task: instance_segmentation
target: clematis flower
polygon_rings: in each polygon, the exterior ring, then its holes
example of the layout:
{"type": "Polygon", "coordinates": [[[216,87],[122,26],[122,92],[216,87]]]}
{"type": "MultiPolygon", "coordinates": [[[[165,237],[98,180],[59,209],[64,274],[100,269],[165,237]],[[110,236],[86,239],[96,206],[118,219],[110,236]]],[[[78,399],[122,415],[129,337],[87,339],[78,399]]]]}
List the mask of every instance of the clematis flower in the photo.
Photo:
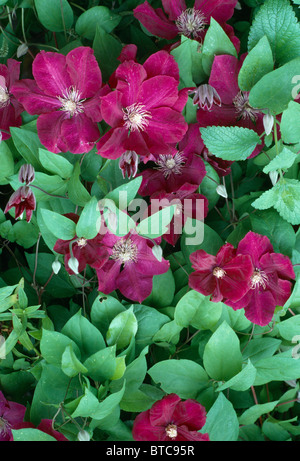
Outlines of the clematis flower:
{"type": "Polygon", "coordinates": [[[119,162],[119,166],[121,170],[123,178],[124,178],[125,180],[126,174],[129,179],[132,177],[134,178],[137,172],[139,160],[138,156],[135,151],[126,151],[120,158],[119,162]]]}
{"type": "Polygon", "coordinates": [[[103,135],[97,144],[98,154],[106,158],[114,159],[119,158],[125,151],[134,151],[143,158],[144,163],[153,155],[158,155],[162,153],[170,153],[175,149],[170,146],[181,140],[187,130],[188,126],[181,113],[186,103],[188,95],[186,89],[178,91],[179,79],[179,73],[178,66],[173,57],[165,51],[160,51],[150,56],[143,65],[131,60],[123,61],[116,70],[114,76],[117,88],[101,98],[101,110],[104,120],[112,128],[103,135]]]}
{"type": "Polygon", "coordinates": [[[100,269],[96,269],[99,285],[98,290],[104,293],[108,294],[117,289],[127,298],[140,303],[151,294],[153,276],[167,272],[169,268],[169,262],[163,259],[159,262],[152,252],[153,243],[137,234],[132,232],[123,237],[116,236],[109,231],[103,237],[102,243],[106,248],[109,254],[109,259],[100,269]]]}
{"type": "Polygon", "coordinates": [[[91,150],[100,135],[97,123],[102,120],[100,108],[100,96],[107,92],[108,86],[102,87],[102,78],[100,70],[91,48],[82,46],[71,51],[65,56],[58,53],[41,51],[35,58],[32,67],[33,76],[35,80],[27,79],[20,80],[14,84],[11,90],[14,95],[23,105],[26,111],[32,115],[39,115],[37,122],[38,135],[43,145],[50,151],[56,153],[69,151],[75,154],[80,154],[91,150]]]}
{"type": "MultiPolygon", "coordinates": [[[[197,112],[197,118],[199,125],[203,127],[215,125],[218,126],[239,126],[255,130],[258,134],[262,134],[264,130],[263,121],[264,114],[252,107],[249,103],[249,92],[244,92],[239,89],[238,82],[238,75],[244,59],[245,55],[239,60],[235,57],[230,55],[220,55],[215,57],[213,63],[208,84],[217,92],[221,101],[221,105],[213,104],[208,111],[206,108],[199,108],[197,112]]],[[[262,149],[260,145],[259,151],[262,149]]]]}
{"type": "Polygon", "coordinates": [[[26,410],[25,406],[18,403],[7,400],[0,390],[0,441],[9,441],[12,435],[11,429],[14,429],[17,424],[23,422],[26,410]]]}
{"type": "Polygon", "coordinates": [[[161,237],[174,247],[182,233],[183,228],[188,218],[197,219],[203,222],[208,212],[208,200],[204,195],[194,192],[198,187],[189,184],[185,184],[175,192],[169,193],[162,191],[156,193],[151,196],[151,212],[152,214],[158,211],[165,206],[175,205],[176,203],[177,207],[174,216],[168,226],[168,231],[161,237]]]}
{"type": "Polygon", "coordinates": [[[32,212],[36,209],[36,201],[35,196],[29,186],[25,185],[16,190],[11,196],[5,208],[4,213],[7,213],[11,208],[15,207],[15,219],[21,218],[22,219],[24,211],[26,215],[26,222],[30,222],[32,216],[32,212]]]}
{"type": "Polygon", "coordinates": [[[24,183],[27,185],[34,181],[35,177],[35,171],[34,167],[30,164],[23,164],[20,169],[19,171],[18,178],[19,182],[24,183]]]}
{"type": "Polygon", "coordinates": [[[198,432],[204,425],[206,421],[206,413],[205,409],[200,403],[193,399],[181,400],[179,396],[175,394],[170,394],[165,396],[154,404],[150,409],[139,414],[135,419],[133,426],[132,432],[134,440],[139,441],[164,441],[169,442],[174,441],[209,441],[209,435],[198,432]]]}
{"type": "Polygon", "coordinates": [[[260,235],[250,231],[240,242],[237,249],[237,254],[246,256],[250,255],[252,263],[252,272],[248,284],[248,291],[239,301],[235,302],[228,300],[224,301],[235,310],[245,308],[245,316],[252,322],[258,325],[263,326],[267,325],[272,319],[276,306],[283,306],[288,299],[291,293],[292,284],[290,280],[295,279],[295,275],[291,261],[288,257],[279,253],[275,253],[268,237],[260,235]]]}
{"type": "Polygon", "coordinates": [[[204,146],[198,129],[197,133],[189,126],[188,131],[178,145],[178,149],[169,154],[160,154],[154,161],[154,166],[141,172],[143,180],[138,193],[143,196],[148,195],[150,196],[154,193],[161,191],[168,193],[176,191],[185,184],[191,184],[196,186],[194,190],[199,186],[206,174],[206,170],[203,160],[198,154],[204,146]],[[195,141],[197,136],[199,144],[195,141]]]}
{"type": "Polygon", "coordinates": [[[211,255],[200,249],[190,255],[192,266],[195,271],[189,275],[189,286],[193,289],[207,296],[211,295],[211,300],[215,302],[219,302],[225,299],[235,302],[240,300],[245,295],[249,289],[249,281],[253,271],[252,263],[249,254],[242,254],[236,255],[236,251],[230,243],[225,243],[218,252],[216,256],[211,255]]]}
{"type": "Polygon", "coordinates": [[[12,87],[19,78],[20,68],[21,63],[13,59],[7,59],[7,65],[0,64],[0,129],[1,139],[4,140],[10,138],[10,127],[19,127],[22,123],[21,113],[24,109],[11,92],[12,87]]]}
{"type": "Polygon", "coordinates": [[[133,11],[135,16],[149,32],[156,36],[170,40],[176,38],[179,34],[195,40],[202,41],[206,31],[206,27],[210,22],[211,16],[221,25],[232,40],[235,46],[239,49],[239,40],[234,35],[233,28],[226,23],[233,15],[237,0],[195,0],[193,8],[187,8],[185,0],[162,0],[163,9],[158,8],[154,10],[146,0],[143,4],[137,6],[133,11]]]}
{"type": "MultiPolygon", "coordinates": [[[[99,232],[96,237],[92,239],[78,238],[76,236],[71,240],[64,240],[58,239],[53,248],[55,252],[65,255],[64,261],[66,270],[70,275],[82,272],[85,268],[87,264],[95,269],[100,268],[107,260],[109,256],[105,246],[103,246],[102,241],[103,237],[99,232]],[[77,262],[76,271],[71,270],[75,268],[73,264],[68,264],[73,257],[77,262]]],[[[78,223],[79,216],[73,213],[69,213],[64,215],[76,223],[78,223]]]]}
{"type": "MultiPolygon", "coordinates": [[[[19,423],[14,426],[14,429],[33,428],[37,429],[51,436],[57,440],[58,441],[69,441],[63,434],[57,431],[52,428],[52,420],[50,419],[42,419],[38,426],[37,427],[33,425],[33,424],[29,422],[25,422],[19,423]]],[[[10,441],[14,441],[13,436],[11,433],[10,441]]]]}

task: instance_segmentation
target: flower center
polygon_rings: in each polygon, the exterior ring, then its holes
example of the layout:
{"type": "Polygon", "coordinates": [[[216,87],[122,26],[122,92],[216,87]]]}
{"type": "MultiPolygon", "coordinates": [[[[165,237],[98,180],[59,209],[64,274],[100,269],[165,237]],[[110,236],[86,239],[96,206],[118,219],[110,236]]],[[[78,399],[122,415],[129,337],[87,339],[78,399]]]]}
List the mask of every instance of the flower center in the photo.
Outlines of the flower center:
{"type": "Polygon", "coordinates": [[[264,288],[262,289],[266,289],[268,280],[268,277],[265,272],[258,269],[255,269],[255,270],[252,276],[251,277],[251,289],[254,289],[261,286],[264,288]]]}
{"type": "Polygon", "coordinates": [[[169,438],[173,439],[177,437],[177,426],[173,424],[169,424],[165,429],[166,433],[169,438]]]}
{"type": "Polygon", "coordinates": [[[260,111],[252,107],[249,103],[249,92],[242,92],[242,91],[237,94],[233,100],[233,103],[236,109],[237,115],[237,119],[249,119],[254,123],[255,123],[257,119],[257,114],[261,113],[260,112],[260,111]]]}
{"type": "Polygon", "coordinates": [[[200,10],[193,8],[189,8],[184,11],[181,14],[176,20],[175,23],[177,27],[179,33],[189,38],[191,37],[195,39],[199,38],[201,34],[204,29],[204,27],[207,22],[205,17],[200,10]]]}
{"type": "Polygon", "coordinates": [[[81,248],[85,247],[87,243],[87,239],[83,238],[79,238],[78,242],[77,240],[77,245],[81,248]]]}
{"type": "Polygon", "coordinates": [[[81,99],[81,96],[79,92],[75,87],[72,86],[66,90],[62,97],[59,96],[58,98],[61,103],[61,110],[67,112],[71,118],[72,117],[80,113],[84,112],[83,101],[84,103],[85,99],[81,99]]]}
{"type": "Polygon", "coordinates": [[[121,261],[121,263],[132,262],[137,262],[137,260],[138,250],[137,245],[134,244],[130,238],[126,239],[121,238],[123,239],[118,240],[113,247],[112,252],[111,259],[121,261]]]}
{"type": "Polygon", "coordinates": [[[181,152],[177,152],[174,156],[174,157],[170,154],[166,155],[162,154],[160,154],[158,160],[156,161],[156,165],[158,165],[157,169],[161,170],[165,178],[168,178],[172,173],[176,175],[178,175],[182,174],[182,169],[185,163],[185,157],[181,152]]]}
{"type": "Polygon", "coordinates": [[[223,269],[219,267],[215,267],[213,271],[213,275],[217,278],[222,278],[226,275],[226,271],[223,269]]]}
{"type": "Polygon", "coordinates": [[[150,112],[145,109],[145,105],[139,103],[135,103],[123,109],[122,110],[124,114],[123,116],[124,124],[127,129],[131,131],[139,130],[143,131],[148,127],[149,121],[152,117],[150,112]]]}

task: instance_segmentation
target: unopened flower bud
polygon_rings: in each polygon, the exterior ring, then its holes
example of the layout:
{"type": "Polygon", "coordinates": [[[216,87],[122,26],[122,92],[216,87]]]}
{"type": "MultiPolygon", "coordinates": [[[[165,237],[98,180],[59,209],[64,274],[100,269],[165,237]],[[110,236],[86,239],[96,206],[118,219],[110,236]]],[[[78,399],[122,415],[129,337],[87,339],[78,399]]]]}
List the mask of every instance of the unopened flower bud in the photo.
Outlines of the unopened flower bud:
{"type": "Polygon", "coordinates": [[[79,442],[80,441],[90,441],[90,434],[85,430],[80,430],[80,431],[77,436],[79,442]]]}
{"type": "Polygon", "coordinates": [[[11,196],[3,213],[7,213],[11,208],[15,207],[15,219],[21,218],[22,219],[24,211],[26,212],[26,218],[27,222],[30,222],[32,216],[32,212],[36,209],[36,200],[34,194],[30,188],[26,185],[21,187],[14,192],[11,196]]]}
{"type": "Polygon", "coordinates": [[[28,46],[24,43],[22,43],[22,44],[18,46],[17,51],[17,58],[19,58],[26,54],[28,50],[28,46]]]}
{"type": "Polygon", "coordinates": [[[267,135],[269,135],[272,131],[274,124],[274,117],[270,114],[265,114],[263,118],[263,123],[266,134],[267,135]]]}
{"type": "Polygon", "coordinates": [[[163,255],[162,248],[158,245],[154,245],[152,248],[152,252],[156,259],[160,262],[162,261],[162,253],[163,255]]]}
{"type": "Polygon", "coordinates": [[[55,260],[52,264],[52,269],[55,275],[57,275],[61,268],[61,263],[57,260],[55,260]]]}
{"type": "Polygon", "coordinates": [[[20,183],[26,183],[26,185],[27,185],[34,181],[35,177],[35,172],[34,167],[30,164],[23,164],[20,169],[19,172],[18,178],[20,183]]]}
{"type": "Polygon", "coordinates": [[[277,183],[278,179],[279,176],[278,171],[271,171],[270,173],[269,171],[269,176],[273,186],[277,183]]]}
{"type": "Polygon", "coordinates": [[[72,257],[68,260],[68,265],[71,270],[76,274],[80,273],[78,271],[79,265],[79,261],[74,256],[72,257]]]}
{"type": "Polygon", "coordinates": [[[211,110],[211,109],[214,103],[215,104],[219,106],[221,106],[221,99],[219,95],[215,89],[210,85],[206,84],[202,84],[195,90],[189,91],[189,95],[194,93],[193,104],[195,105],[199,105],[201,109],[206,110],[211,110]]]}
{"type": "Polygon", "coordinates": [[[228,196],[226,188],[224,185],[218,185],[216,189],[217,194],[225,198],[228,198],[228,196]]]}
{"type": "Polygon", "coordinates": [[[119,166],[121,170],[124,180],[127,174],[128,179],[133,178],[134,178],[137,172],[137,171],[139,160],[138,156],[135,151],[127,150],[126,152],[121,155],[119,162],[119,166]]]}

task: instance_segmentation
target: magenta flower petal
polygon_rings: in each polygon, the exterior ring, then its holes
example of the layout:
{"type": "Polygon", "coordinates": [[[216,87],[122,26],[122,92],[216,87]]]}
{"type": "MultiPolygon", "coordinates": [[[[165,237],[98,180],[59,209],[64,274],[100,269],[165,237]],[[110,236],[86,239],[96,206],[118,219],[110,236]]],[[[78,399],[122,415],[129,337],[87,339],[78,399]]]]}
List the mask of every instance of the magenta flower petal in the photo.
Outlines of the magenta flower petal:
{"type": "Polygon", "coordinates": [[[14,95],[22,104],[27,112],[32,115],[37,114],[47,113],[56,110],[60,109],[61,105],[60,101],[52,96],[49,96],[42,91],[33,80],[28,79],[24,79],[16,83],[15,83],[11,90],[14,95]]]}
{"type": "Polygon", "coordinates": [[[147,110],[157,107],[166,106],[172,107],[176,103],[178,99],[178,83],[173,77],[166,76],[156,76],[149,79],[143,82],[141,86],[139,98],[139,102],[143,104],[147,107],[147,110]]]}
{"type": "Polygon", "coordinates": [[[121,109],[126,106],[123,102],[124,97],[122,92],[118,91],[113,91],[106,95],[101,98],[101,112],[104,120],[108,124],[113,128],[118,126],[123,125],[123,121],[124,113],[121,109]]]}
{"type": "Polygon", "coordinates": [[[222,24],[228,21],[232,17],[234,12],[234,8],[237,4],[237,0],[195,0],[194,7],[202,12],[207,18],[212,17],[218,22],[222,24]]]}
{"type": "Polygon", "coordinates": [[[139,20],[146,28],[150,32],[154,35],[170,40],[174,38],[178,35],[178,31],[176,26],[166,17],[161,9],[153,9],[147,1],[137,7],[133,10],[135,18],[139,20]]]}
{"type": "Polygon", "coordinates": [[[100,269],[96,269],[98,280],[98,291],[108,294],[118,288],[117,279],[120,273],[121,268],[121,264],[116,264],[114,260],[110,260],[100,269]]]}
{"type": "Polygon", "coordinates": [[[162,0],[162,4],[164,9],[168,16],[171,21],[175,21],[186,8],[186,4],[185,0],[162,0]]]}
{"type": "Polygon", "coordinates": [[[137,271],[133,264],[127,264],[121,272],[118,277],[118,288],[123,295],[127,298],[133,301],[140,303],[150,295],[153,287],[153,275],[151,276],[144,275],[143,273],[137,271]]]}
{"type": "Polygon", "coordinates": [[[174,420],[176,420],[177,425],[187,425],[190,430],[194,430],[196,431],[201,429],[205,425],[206,419],[206,412],[204,407],[199,407],[199,402],[192,399],[189,399],[184,402],[181,401],[176,407],[174,411],[173,416],[174,420]]]}
{"type": "Polygon", "coordinates": [[[63,434],[57,431],[52,428],[52,420],[50,419],[42,419],[38,426],[37,425],[37,429],[53,437],[58,441],[69,441],[63,434]]]}
{"type": "Polygon", "coordinates": [[[61,136],[62,124],[65,118],[64,112],[59,111],[49,113],[40,115],[37,120],[37,127],[40,140],[43,145],[50,151],[54,153],[58,153],[62,151],[67,152],[68,150],[67,144],[61,136]]]}
{"type": "Polygon", "coordinates": [[[179,82],[179,69],[177,64],[171,55],[167,51],[161,50],[158,52],[153,54],[144,62],[143,66],[147,73],[147,78],[158,76],[165,75],[172,77],[179,82]]]}
{"type": "Polygon", "coordinates": [[[234,97],[238,94],[240,90],[238,84],[238,75],[241,65],[236,57],[229,55],[220,55],[215,57],[213,63],[209,80],[209,84],[216,90],[221,98],[222,104],[231,104],[234,97]],[[221,73],[222,77],[220,80],[220,74],[221,73]]]}
{"type": "Polygon", "coordinates": [[[152,117],[149,122],[148,133],[151,131],[151,136],[154,137],[155,135],[160,137],[166,143],[174,143],[180,141],[186,132],[188,127],[187,123],[183,120],[182,114],[168,107],[162,107],[156,108],[151,110],[152,117]]]}
{"type": "Polygon", "coordinates": [[[258,267],[260,259],[265,253],[274,253],[273,247],[268,237],[250,231],[246,235],[239,243],[237,250],[237,253],[242,254],[250,254],[252,258],[254,266],[258,267]]]}
{"type": "Polygon", "coordinates": [[[73,85],[66,66],[66,57],[61,54],[53,52],[45,52],[43,49],[35,58],[32,67],[32,71],[36,82],[40,89],[44,91],[47,95],[56,97],[58,96],[62,96],[66,90],[73,85]]]}
{"type": "Polygon", "coordinates": [[[11,429],[14,429],[15,426],[23,421],[25,414],[26,410],[25,406],[18,403],[7,400],[0,390],[0,441],[10,441],[12,434],[11,429]]]}
{"type": "MultiPolygon", "coordinates": [[[[218,297],[215,290],[218,289],[217,286],[217,282],[215,278],[212,274],[211,272],[205,271],[196,271],[198,272],[194,272],[189,275],[189,286],[194,290],[199,292],[205,296],[208,296],[214,293],[214,297],[218,297]]],[[[221,299],[218,300],[220,301],[223,297],[221,294],[221,299]]]]}
{"type": "Polygon", "coordinates": [[[89,151],[93,148],[95,143],[98,139],[100,137],[100,133],[97,124],[90,119],[83,113],[80,116],[71,118],[63,121],[61,128],[61,135],[70,152],[74,154],[81,154],[89,151]]]}
{"type": "Polygon", "coordinates": [[[66,57],[66,63],[68,72],[73,86],[75,86],[81,95],[82,99],[93,97],[102,85],[102,76],[92,48],[82,46],[70,51],[66,57]]]}
{"type": "Polygon", "coordinates": [[[116,90],[123,92],[123,101],[124,107],[129,106],[137,102],[138,97],[142,83],[144,82],[147,77],[146,71],[142,65],[138,63],[131,61],[125,61],[124,63],[120,64],[116,70],[115,75],[118,81],[116,90]]]}
{"type": "Polygon", "coordinates": [[[190,256],[190,260],[192,264],[193,269],[197,271],[209,271],[213,267],[216,265],[216,257],[207,253],[203,250],[197,250],[197,251],[191,254],[190,256]]]}
{"type": "Polygon", "coordinates": [[[115,128],[110,130],[101,137],[96,146],[97,146],[98,154],[105,158],[116,159],[120,157],[126,150],[124,145],[127,139],[127,134],[123,127],[115,128]]]}
{"type": "Polygon", "coordinates": [[[132,435],[134,440],[139,441],[153,441],[162,440],[165,435],[165,428],[162,426],[152,426],[150,420],[150,411],[148,410],[137,415],[135,419],[132,431],[132,435]]]}

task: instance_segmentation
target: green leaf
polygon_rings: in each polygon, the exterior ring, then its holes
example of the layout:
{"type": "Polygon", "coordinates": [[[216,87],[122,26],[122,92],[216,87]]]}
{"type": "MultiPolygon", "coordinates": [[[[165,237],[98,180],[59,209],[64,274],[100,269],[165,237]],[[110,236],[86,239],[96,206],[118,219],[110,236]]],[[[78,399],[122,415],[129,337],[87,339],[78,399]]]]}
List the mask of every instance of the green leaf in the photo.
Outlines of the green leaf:
{"type": "Polygon", "coordinates": [[[202,67],[202,57],[201,48],[198,41],[190,39],[182,35],[181,40],[181,44],[172,50],[171,53],[178,65],[179,69],[179,74],[182,87],[193,87],[201,83],[206,79],[206,75],[202,67]]]}
{"type": "Polygon", "coordinates": [[[38,154],[38,150],[43,147],[38,137],[37,133],[28,130],[24,128],[11,127],[10,130],[13,142],[16,148],[21,155],[27,163],[32,165],[36,169],[40,170],[41,168],[43,171],[42,165],[40,162],[38,154]]]}
{"type": "Polygon", "coordinates": [[[53,365],[60,366],[63,354],[67,346],[72,345],[73,349],[78,357],[80,358],[80,351],[76,344],[69,338],[61,333],[44,329],[40,345],[41,351],[43,357],[48,363],[53,365]]]}
{"type": "Polygon", "coordinates": [[[6,142],[2,141],[0,144],[0,156],[1,160],[0,181],[0,185],[4,185],[9,183],[8,177],[14,174],[14,160],[13,155],[6,142]]]}
{"type": "Polygon", "coordinates": [[[252,204],[253,207],[259,209],[266,209],[273,206],[279,213],[281,217],[293,225],[297,225],[300,224],[300,205],[299,201],[300,187],[300,183],[298,180],[281,178],[273,188],[265,192],[256,200],[252,204]]]}
{"type": "Polygon", "coordinates": [[[266,0],[256,15],[251,26],[248,39],[248,48],[250,52],[263,36],[267,37],[271,47],[275,61],[279,65],[284,64],[300,55],[300,28],[295,13],[288,0],[266,0]]]}
{"type": "Polygon", "coordinates": [[[258,144],[260,144],[260,139],[257,133],[250,129],[235,126],[230,127],[216,126],[208,126],[210,127],[200,128],[201,135],[204,143],[210,152],[217,157],[221,158],[224,160],[237,161],[246,160],[252,153],[258,144]]]}
{"type": "Polygon", "coordinates": [[[224,321],[213,334],[205,346],[203,357],[204,368],[211,378],[218,381],[227,381],[241,371],[242,367],[242,355],[240,351],[240,345],[238,337],[225,321],[224,321]]]}
{"type": "Polygon", "coordinates": [[[172,303],[175,291],[175,283],[172,271],[169,269],[165,274],[154,275],[153,280],[153,284],[152,291],[148,298],[144,299],[144,304],[158,308],[169,307],[172,303]],[[166,290],[166,286],[168,286],[168,290],[166,290]]]}
{"type": "MultiPolygon", "coordinates": [[[[122,49],[122,45],[120,41],[116,38],[108,33],[99,23],[96,28],[96,31],[93,43],[93,49],[97,60],[101,69],[103,81],[107,81],[111,75],[116,69],[120,63],[118,59],[122,49]]],[[[98,7],[101,8],[106,8],[104,7],[98,7]]],[[[92,9],[87,11],[91,11],[92,9]]]]}
{"type": "Polygon", "coordinates": [[[235,391],[245,391],[251,387],[254,383],[256,375],[256,370],[249,359],[247,365],[239,373],[229,380],[216,389],[219,391],[222,391],[229,388],[235,391]]]}
{"type": "Polygon", "coordinates": [[[99,295],[95,300],[92,305],[91,310],[91,321],[104,336],[105,336],[110,324],[115,317],[120,313],[125,311],[125,307],[115,298],[113,296],[105,295],[99,295]]]}
{"type": "Polygon", "coordinates": [[[289,356],[284,356],[281,354],[259,360],[255,364],[256,370],[257,368],[257,373],[254,385],[256,386],[264,384],[273,381],[282,381],[298,379],[300,374],[300,360],[295,359],[292,355],[293,348],[289,352],[288,350],[289,356]]]}
{"type": "Polygon", "coordinates": [[[90,8],[80,15],[76,23],[75,29],[77,34],[92,41],[96,32],[97,26],[103,28],[105,32],[110,33],[119,23],[122,17],[118,15],[105,6],[96,6],[91,8],[90,8]]]}
{"type": "Polygon", "coordinates": [[[86,239],[91,239],[95,238],[99,231],[101,226],[101,217],[97,199],[94,196],[84,207],[82,211],[79,219],[76,226],[76,235],[80,238],[82,237],[86,239]]]}
{"type": "Polygon", "coordinates": [[[140,222],[135,230],[142,236],[150,238],[155,238],[159,237],[164,234],[168,231],[168,225],[171,221],[173,217],[176,210],[176,205],[171,205],[164,208],[145,219],[140,222]]]}
{"type": "Polygon", "coordinates": [[[254,86],[251,90],[249,96],[249,104],[257,109],[261,109],[264,113],[268,110],[274,115],[281,114],[288,106],[291,100],[297,96],[296,91],[295,76],[300,75],[300,56],[288,62],[279,68],[263,76],[254,86]]]}
{"type": "Polygon", "coordinates": [[[208,433],[211,441],[235,441],[238,439],[239,429],[239,424],[237,416],[233,406],[231,402],[227,400],[225,396],[221,393],[210,409],[207,414],[206,422],[200,433],[208,433]]]}
{"type": "Polygon", "coordinates": [[[39,148],[39,159],[44,168],[52,173],[56,174],[64,178],[68,178],[72,175],[73,169],[73,165],[66,159],[60,155],[50,152],[44,149],[39,148]]]}
{"type": "Polygon", "coordinates": [[[12,429],[13,441],[18,442],[29,441],[38,442],[42,441],[43,442],[54,442],[58,441],[55,438],[48,434],[37,429],[31,428],[26,428],[22,429],[12,429]]]}
{"type": "Polygon", "coordinates": [[[35,6],[37,11],[38,17],[43,26],[53,32],[60,32],[71,28],[74,20],[73,11],[67,0],[51,0],[51,3],[47,0],[35,0],[35,6]]]}
{"type": "Polygon", "coordinates": [[[209,301],[209,298],[193,290],[191,290],[180,299],[176,306],[174,317],[177,324],[182,327],[187,327],[191,324],[194,328],[203,330],[207,329],[212,330],[219,320],[222,313],[222,303],[216,303],[209,301]]]}
{"type": "Polygon", "coordinates": [[[73,340],[77,345],[81,352],[82,356],[82,360],[84,360],[90,356],[106,347],[105,342],[101,334],[97,328],[85,318],[82,314],[80,309],[76,314],[69,319],[60,332],[73,340]]]}
{"type": "Polygon", "coordinates": [[[269,413],[275,408],[279,401],[279,400],[271,402],[270,402],[263,404],[258,404],[249,408],[239,417],[239,424],[244,425],[254,424],[257,420],[258,418],[264,414],[269,413]]]}
{"type": "Polygon", "coordinates": [[[87,375],[94,380],[97,381],[103,382],[108,379],[111,379],[115,372],[117,364],[116,363],[115,350],[116,352],[116,346],[114,346],[105,348],[97,352],[84,361],[83,365],[88,369],[87,375]]]}
{"type": "MultiPolygon", "coordinates": [[[[292,317],[277,324],[277,328],[281,337],[289,341],[293,341],[293,340],[300,332],[300,315],[296,315],[292,317]]],[[[300,340],[300,335],[299,338],[300,340]]]]}
{"type": "Polygon", "coordinates": [[[74,352],[71,344],[66,347],[66,348],[62,355],[61,362],[61,368],[62,370],[67,376],[72,377],[76,376],[80,373],[87,373],[88,371],[77,358],[75,353],[74,352]]]}
{"type": "Polygon", "coordinates": [[[248,54],[245,59],[239,73],[238,78],[238,82],[239,88],[243,91],[250,91],[253,86],[266,74],[272,71],[274,67],[273,56],[272,52],[267,36],[263,36],[254,47],[248,54]]]}
{"type": "Polygon", "coordinates": [[[125,210],[136,196],[140,187],[142,180],[142,175],[131,180],[127,183],[122,185],[110,192],[105,196],[105,199],[113,200],[117,207],[121,210],[125,210]]]}
{"type": "Polygon", "coordinates": [[[116,345],[116,349],[121,349],[125,347],[129,344],[131,340],[136,334],[138,326],[136,318],[133,312],[133,306],[125,311],[118,314],[112,321],[109,326],[106,336],[106,341],[108,345],[116,345]]]}
{"type": "Polygon", "coordinates": [[[80,165],[79,161],[75,164],[74,168],[73,173],[68,183],[68,195],[70,199],[75,205],[84,206],[85,206],[85,204],[91,200],[91,196],[83,185],[80,180],[80,165]]]}
{"type": "Polygon", "coordinates": [[[119,236],[123,236],[127,235],[130,230],[136,228],[136,224],[134,220],[124,211],[119,210],[111,199],[104,199],[99,202],[99,204],[103,210],[103,217],[105,221],[107,228],[115,235],[119,236]]]}
{"type": "Polygon", "coordinates": [[[282,138],[285,143],[296,143],[300,142],[300,106],[298,102],[291,101],[288,106],[288,108],[284,111],[282,115],[280,129],[282,138]]]}
{"type": "Polygon", "coordinates": [[[237,57],[237,53],[235,48],[228,36],[223,29],[213,17],[211,17],[210,24],[205,36],[202,48],[202,58],[203,68],[207,75],[210,75],[211,69],[215,55],[231,55],[237,57]]]}
{"type": "Polygon", "coordinates": [[[76,233],[76,226],[75,222],[68,218],[55,212],[45,209],[41,209],[41,214],[45,224],[49,230],[53,235],[59,239],[66,240],[72,240],[76,233]]]}
{"type": "Polygon", "coordinates": [[[286,170],[292,166],[297,156],[296,154],[286,147],[284,147],[282,151],[272,160],[271,159],[270,163],[263,168],[263,172],[267,174],[272,171],[275,171],[280,169],[285,170],[286,170]]]}
{"type": "Polygon", "coordinates": [[[170,359],[168,360],[162,360],[149,369],[148,372],[152,379],[157,383],[161,383],[161,388],[167,393],[175,393],[183,399],[196,398],[197,394],[205,387],[208,381],[208,377],[204,369],[197,363],[191,360],[181,359],[178,360],[170,359]]]}
{"type": "Polygon", "coordinates": [[[185,227],[183,233],[181,240],[181,248],[186,260],[187,264],[191,265],[189,258],[191,254],[199,249],[202,249],[208,253],[215,255],[223,244],[223,241],[217,232],[206,224],[203,224],[203,231],[199,237],[197,237],[197,228],[195,234],[188,233],[185,227]],[[203,240],[200,240],[202,236],[203,240]]]}

